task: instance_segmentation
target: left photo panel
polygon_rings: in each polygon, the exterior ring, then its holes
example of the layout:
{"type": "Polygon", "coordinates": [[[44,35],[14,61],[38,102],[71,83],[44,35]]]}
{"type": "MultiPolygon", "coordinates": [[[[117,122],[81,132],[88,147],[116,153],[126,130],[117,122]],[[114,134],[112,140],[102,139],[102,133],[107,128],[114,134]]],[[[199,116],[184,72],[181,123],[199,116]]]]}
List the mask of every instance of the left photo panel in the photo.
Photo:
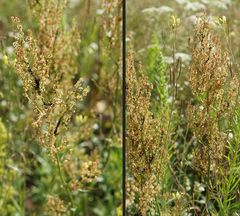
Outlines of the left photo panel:
{"type": "Polygon", "coordinates": [[[109,216],[122,215],[122,76],[122,0],[25,0],[0,0],[0,7],[0,216],[7,216],[109,216]]]}

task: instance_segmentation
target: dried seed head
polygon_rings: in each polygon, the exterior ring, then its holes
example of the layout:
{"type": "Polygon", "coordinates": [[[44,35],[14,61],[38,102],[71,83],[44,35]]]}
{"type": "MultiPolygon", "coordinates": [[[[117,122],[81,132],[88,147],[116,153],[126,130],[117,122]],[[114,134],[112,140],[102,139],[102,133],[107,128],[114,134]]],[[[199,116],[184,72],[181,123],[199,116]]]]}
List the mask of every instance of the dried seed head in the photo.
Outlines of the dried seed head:
{"type": "Polygon", "coordinates": [[[154,117],[150,110],[150,104],[152,85],[148,82],[146,77],[143,72],[141,67],[137,68],[135,64],[134,54],[130,52],[127,57],[127,68],[126,72],[127,96],[126,100],[127,106],[127,120],[126,118],[127,126],[127,164],[129,173],[128,186],[129,184],[127,203],[130,204],[138,197],[138,209],[142,215],[146,215],[148,209],[150,209],[155,196],[159,193],[160,187],[159,183],[165,172],[167,165],[168,157],[163,140],[164,133],[161,127],[160,119],[154,117]],[[152,187],[155,187],[154,191],[152,187]]]}
{"type": "Polygon", "coordinates": [[[192,64],[190,70],[190,85],[195,102],[188,107],[188,126],[192,129],[199,144],[194,154],[194,167],[206,174],[210,172],[216,174],[218,174],[222,166],[226,145],[226,137],[224,136],[223,129],[221,126],[223,121],[227,122],[227,120],[233,113],[233,109],[235,105],[239,84],[236,74],[230,74],[229,69],[229,60],[227,52],[224,52],[221,46],[220,39],[213,34],[210,28],[210,25],[205,17],[199,19],[196,25],[194,38],[190,44],[190,48],[192,55],[192,64]]]}
{"type": "Polygon", "coordinates": [[[30,29],[25,35],[20,20],[15,17],[11,17],[15,28],[15,40],[14,45],[17,61],[15,66],[16,70],[23,82],[23,86],[26,96],[32,105],[35,112],[35,120],[34,125],[36,129],[38,139],[43,146],[47,146],[52,159],[55,160],[55,154],[68,148],[63,144],[66,143],[64,134],[70,123],[71,117],[75,112],[77,103],[85,98],[89,90],[85,85],[83,79],[79,79],[75,84],[73,81],[76,77],[78,72],[77,56],[79,52],[79,32],[75,25],[66,31],[65,27],[61,27],[61,20],[65,6],[61,1],[49,0],[51,1],[41,1],[41,4],[33,6],[34,13],[38,21],[38,29],[33,33],[30,29]],[[57,140],[61,140],[60,144],[56,144],[57,140]]]}

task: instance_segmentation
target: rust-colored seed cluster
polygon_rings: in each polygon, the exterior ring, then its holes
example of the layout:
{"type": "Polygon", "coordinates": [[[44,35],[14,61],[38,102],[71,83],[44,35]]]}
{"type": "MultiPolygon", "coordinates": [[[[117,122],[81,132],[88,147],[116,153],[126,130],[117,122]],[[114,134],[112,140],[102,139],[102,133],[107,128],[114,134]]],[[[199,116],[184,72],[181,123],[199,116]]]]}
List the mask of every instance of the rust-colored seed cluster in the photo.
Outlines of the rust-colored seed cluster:
{"type": "Polygon", "coordinates": [[[223,52],[219,38],[214,35],[210,29],[210,25],[206,18],[200,18],[196,26],[194,38],[190,43],[192,58],[192,64],[190,70],[190,84],[194,99],[193,103],[188,108],[188,125],[193,131],[198,143],[197,149],[194,154],[194,167],[206,175],[212,174],[217,175],[222,167],[225,152],[227,143],[225,131],[227,124],[227,119],[232,115],[236,101],[238,86],[237,75],[229,73],[229,60],[227,52],[223,52]]]}
{"type": "Polygon", "coordinates": [[[154,118],[150,108],[150,102],[152,85],[148,83],[147,79],[139,65],[139,69],[135,65],[134,55],[131,51],[127,57],[127,68],[126,72],[127,78],[127,96],[126,100],[127,106],[127,115],[126,119],[127,123],[127,163],[129,176],[127,182],[127,190],[128,198],[127,203],[130,207],[135,199],[138,199],[138,208],[142,215],[146,215],[148,209],[150,209],[156,195],[160,193],[161,188],[161,179],[165,172],[167,165],[168,156],[163,143],[163,135],[162,130],[160,127],[160,119],[154,118]]]}
{"type": "Polygon", "coordinates": [[[64,129],[68,128],[70,119],[75,110],[77,102],[82,100],[88,94],[88,87],[84,87],[84,81],[80,78],[74,85],[73,79],[77,77],[78,69],[76,59],[79,49],[80,38],[79,33],[75,25],[66,31],[61,25],[61,19],[65,3],[58,4],[53,0],[48,1],[43,1],[38,5],[34,7],[34,13],[39,21],[36,35],[29,30],[27,34],[24,33],[23,28],[18,18],[12,16],[12,20],[16,30],[14,46],[17,59],[16,70],[22,79],[26,97],[28,98],[35,111],[36,120],[34,124],[37,130],[38,138],[40,142],[43,146],[47,146],[49,153],[54,161],[55,154],[66,148],[64,137],[64,129]],[[61,140],[61,144],[57,144],[57,139],[61,140]]]}

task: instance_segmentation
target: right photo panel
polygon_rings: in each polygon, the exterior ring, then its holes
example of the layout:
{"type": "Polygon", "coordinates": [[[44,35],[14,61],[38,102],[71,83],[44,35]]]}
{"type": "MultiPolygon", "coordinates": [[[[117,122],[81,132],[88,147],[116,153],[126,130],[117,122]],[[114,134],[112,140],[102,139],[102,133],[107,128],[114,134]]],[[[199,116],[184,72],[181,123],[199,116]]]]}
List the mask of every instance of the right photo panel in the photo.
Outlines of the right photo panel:
{"type": "Polygon", "coordinates": [[[240,2],[236,0],[131,0],[126,3],[126,166],[126,213],[130,216],[235,216],[240,215],[240,100],[239,94],[240,78],[240,2]]]}

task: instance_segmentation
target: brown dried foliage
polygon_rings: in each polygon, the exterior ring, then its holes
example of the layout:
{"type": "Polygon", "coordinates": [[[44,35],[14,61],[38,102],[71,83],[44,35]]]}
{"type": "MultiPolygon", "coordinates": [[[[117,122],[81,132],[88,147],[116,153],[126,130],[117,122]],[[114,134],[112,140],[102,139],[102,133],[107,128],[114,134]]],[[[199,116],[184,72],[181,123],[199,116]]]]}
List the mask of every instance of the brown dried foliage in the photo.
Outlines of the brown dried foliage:
{"type": "Polygon", "coordinates": [[[80,37],[79,32],[75,25],[70,29],[64,29],[61,25],[61,21],[65,4],[59,0],[57,5],[55,0],[41,1],[32,8],[38,22],[38,27],[34,34],[30,29],[25,35],[19,19],[15,17],[11,17],[16,30],[14,46],[17,59],[16,70],[20,77],[23,83],[23,87],[26,95],[33,107],[36,119],[34,123],[37,133],[37,137],[42,145],[47,147],[53,160],[56,153],[61,151],[67,147],[64,137],[64,131],[68,128],[71,117],[75,111],[77,102],[82,100],[87,94],[88,88],[84,86],[83,80],[79,79],[74,85],[74,79],[76,79],[78,71],[76,60],[79,50],[80,37]],[[58,138],[61,141],[57,145],[58,138]]]}
{"type": "Polygon", "coordinates": [[[193,104],[189,105],[187,112],[188,116],[188,126],[192,129],[198,143],[197,149],[194,154],[194,167],[206,176],[210,177],[210,174],[216,176],[223,167],[224,152],[226,151],[227,137],[224,132],[227,127],[227,120],[231,117],[236,100],[238,88],[238,80],[236,74],[231,74],[229,69],[230,61],[227,52],[224,52],[218,37],[213,34],[209,23],[205,17],[199,19],[195,29],[195,33],[194,38],[190,41],[190,45],[192,56],[192,64],[190,70],[190,81],[192,93],[195,100],[193,104]]]}
{"type": "Polygon", "coordinates": [[[138,199],[138,210],[143,215],[147,215],[147,210],[151,208],[152,203],[161,190],[161,180],[166,170],[168,158],[163,139],[164,132],[160,125],[161,120],[153,117],[153,114],[150,110],[150,103],[152,86],[148,81],[142,70],[141,66],[136,67],[135,63],[134,55],[131,51],[127,57],[127,71],[126,69],[127,96],[126,100],[127,106],[127,114],[126,118],[127,128],[126,127],[127,135],[126,139],[127,143],[127,164],[129,177],[127,181],[127,193],[128,197],[127,204],[130,206],[137,197],[138,199]]]}

